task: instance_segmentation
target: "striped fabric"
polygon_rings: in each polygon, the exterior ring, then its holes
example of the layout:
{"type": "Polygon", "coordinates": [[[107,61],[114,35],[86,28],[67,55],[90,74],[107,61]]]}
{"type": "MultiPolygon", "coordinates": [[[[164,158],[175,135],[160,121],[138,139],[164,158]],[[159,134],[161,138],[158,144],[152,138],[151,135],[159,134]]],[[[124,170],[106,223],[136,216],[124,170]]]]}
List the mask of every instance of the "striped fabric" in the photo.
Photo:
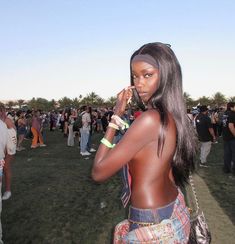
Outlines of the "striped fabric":
{"type": "Polygon", "coordinates": [[[122,171],[122,175],[123,187],[121,196],[121,200],[124,207],[126,207],[129,201],[131,194],[131,176],[129,171],[129,167],[127,163],[124,167],[123,165],[122,171]]]}
{"type": "Polygon", "coordinates": [[[113,244],[136,244],[140,243],[157,244],[187,244],[188,242],[190,230],[190,218],[189,214],[188,209],[185,204],[183,195],[180,191],[175,202],[174,209],[172,215],[170,219],[165,219],[158,224],[148,226],[140,227],[134,230],[129,232],[130,223],[128,220],[124,220],[115,227],[114,239],[113,244]]]}

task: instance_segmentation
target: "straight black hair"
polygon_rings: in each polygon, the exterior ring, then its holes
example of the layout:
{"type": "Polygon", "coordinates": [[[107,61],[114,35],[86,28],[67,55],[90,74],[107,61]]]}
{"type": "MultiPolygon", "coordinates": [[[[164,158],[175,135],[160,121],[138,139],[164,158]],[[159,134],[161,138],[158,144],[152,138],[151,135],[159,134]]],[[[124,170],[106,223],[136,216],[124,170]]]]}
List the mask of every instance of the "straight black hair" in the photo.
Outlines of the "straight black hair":
{"type": "MultiPolygon", "coordinates": [[[[176,57],[169,44],[165,44],[158,42],[154,43],[149,43],[144,45],[134,52],[130,60],[130,71],[131,69],[131,62],[134,57],[139,54],[147,54],[153,57],[156,61],[159,71],[159,79],[158,86],[155,92],[149,100],[150,105],[159,112],[161,121],[161,127],[158,142],[158,147],[157,152],[159,156],[162,152],[165,141],[165,133],[168,122],[167,112],[171,113],[175,122],[177,130],[177,142],[175,154],[172,162],[172,166],[175,183],[180,186],[183,186],[188,180],[190,172],[194,172],[195,166],[194,159],[195,159],[197,144],[195,133],[193,128],[188,118],[182,88],[182,74],[180,65],[176,57]]],[[[131,71],[131,85],[134,85],[133,77],[131,71]]],[[[141,102],[137,100],[137,104],[140,104],[141,102]]]]}

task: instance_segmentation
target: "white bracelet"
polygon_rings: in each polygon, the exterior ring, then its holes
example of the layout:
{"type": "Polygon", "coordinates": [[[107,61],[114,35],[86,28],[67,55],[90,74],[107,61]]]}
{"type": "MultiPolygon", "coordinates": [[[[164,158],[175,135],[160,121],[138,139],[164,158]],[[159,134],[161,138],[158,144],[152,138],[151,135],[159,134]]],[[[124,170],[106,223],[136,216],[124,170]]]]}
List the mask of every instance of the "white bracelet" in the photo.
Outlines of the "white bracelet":
{"type": "Polygon", "coordinates": [[[108,124],[108,127],[115,128],[113,129],[119,130],[119,129],[118,125],[111,122],[108,124]]]}
{"type": "Polygon", "coordinates": [[[117,115],[112,115],[112,117],[111,118],[115,120],[115,122],[120,129],[123,130],[129,128],[128,122],[127,124],[124,120],[123,120],[117,115]]]}

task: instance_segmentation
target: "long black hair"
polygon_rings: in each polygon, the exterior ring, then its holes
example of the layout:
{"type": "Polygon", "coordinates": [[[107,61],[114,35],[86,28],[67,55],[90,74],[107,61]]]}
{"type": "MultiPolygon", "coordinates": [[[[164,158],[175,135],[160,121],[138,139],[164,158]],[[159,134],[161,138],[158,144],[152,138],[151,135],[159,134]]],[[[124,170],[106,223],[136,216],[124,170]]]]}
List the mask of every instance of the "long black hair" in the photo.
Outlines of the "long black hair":
{"type": "MultiPolygon", "coordinates": [[[[175,154],[172,162],[172,166],[174,178],[177,185],[183,186],[188,180],[190,172],[194,172],[195,166],[194,161],[197,149],[197,144],[195,132],[188,118],[183,94],[182,83],[182,74],[180,65],[174,53],[169,45],[158,42],[145,44],[132,54],[130,61],[130,70],[132,59],[139,54],[147,54],[153,57],[156,61],[159,71],[159,79],[158,86],[155,92],[148,101],[151,106],[159,112],[161,121],[161,127],[159,136],[157,153],[160,155],[162,151],[165,141],[165,133],[168,122],[167,112],[171,113],[175,122],[177,130],[177,142],[175,154]]],[[[133,77],[131,71],[131,85],[134,85],[133,77]]],[[[137,104],[141,104],[141,101],[137,101],[137,104]]]]}

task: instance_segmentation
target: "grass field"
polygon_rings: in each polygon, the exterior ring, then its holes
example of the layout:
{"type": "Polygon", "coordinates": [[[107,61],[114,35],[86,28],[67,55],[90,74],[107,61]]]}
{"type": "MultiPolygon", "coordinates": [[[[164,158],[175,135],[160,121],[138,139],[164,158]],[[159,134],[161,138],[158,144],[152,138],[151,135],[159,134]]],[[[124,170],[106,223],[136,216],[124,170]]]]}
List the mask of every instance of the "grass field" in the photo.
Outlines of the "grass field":
{"type": "MultiPolygon", "coordinates": [[[[112,234],[114,226],[125,217],[126,210],[122,208],[120,197],[121,185],[119,176],[117,175],[105,183],[99,184],[92,181],[90,174],[94,154],[88,158],[80,157],[77,140],[75,147],[66,147],[66,140],[61,132],[57,131],[52,132],[46,131],[47,135],[46,148],[30,149],[30,141],[24,141],[27,150],[18,152],[12,166],[13,175],[12,182],[12,197],[8,200],[3,202],[2,218],[3,232],[3,240],[5,244],[48,244],[92,243],[103,244],[112,242],[112,234]]],[[[234,209],[235,197],[235,181],[222,173],[222,143],[214,144],[209,159],[210,168],[199,168],[195,180],[201,206],[205,213],[212,233],[213,243],[233,244],[235,239],[235,213],[234,209]]],[[[94,134],[93,141],[96,146],[102,134],[94,134]]]]}

